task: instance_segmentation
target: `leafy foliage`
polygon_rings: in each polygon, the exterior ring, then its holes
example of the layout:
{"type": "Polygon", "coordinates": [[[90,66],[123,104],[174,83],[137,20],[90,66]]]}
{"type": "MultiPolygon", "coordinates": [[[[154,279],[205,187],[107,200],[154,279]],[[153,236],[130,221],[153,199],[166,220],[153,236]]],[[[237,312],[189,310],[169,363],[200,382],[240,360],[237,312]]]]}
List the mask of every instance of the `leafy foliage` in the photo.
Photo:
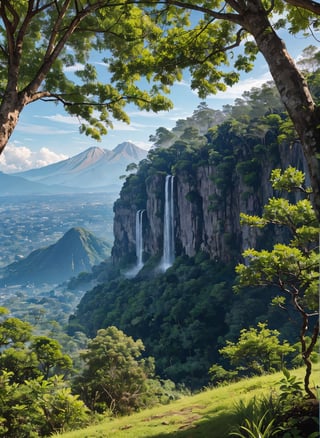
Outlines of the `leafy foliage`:
{"type": "Polygon", "coordinates": [[[279,426],[279,433],[277,436],[288,438],[303,436],[310,438],[316,438],[317,434],[316,430],[319,425],[319,421],[315,414],[316,408],[312,403],[305,403],[303,397],[302,383],[285,368],[283,370],[284,376],[280,383],[280,393],[279,397],[280,407],[279,411],[276,416],[276,421],[279,426]]]}
{"type": "Polygon", "coordinates": [[[45,379],[49,379],[50,373],[52,376],[52,369],[54,374],[61,374],[64,372],[70,371],[72,368],[72,362],[71,358],[67,355],[61,352],[61,348],[58,341],[48,338],[44,336],[38,336],[33,339],[31,346],[32,350],[36,354],[37,360],[39,364],[38,366],[42,373],[45,379]]]}
{"type": "Polygon", "coordinates": [[[268,319],[277,326],[282,325],[285,319],[279,310],[268,306],[273,295],[273,291],[267,291],[264,299],[256,298],[257,290],[244,294],[234,295],[232,288],[234,277],[234,265],[229,266],[209,260],[206,254],[200,253],[194,258],[178,257],[172,267],[163,274],[151,275],[146,267],[146,277],[141,276],[130,280],[120,277],[97,287],[85,295],[79,305],[76,314],[69,319],[69,333],[82,328],[90,337],[100,328],[115,324],[128,335],[142,339],[146,349],[146,354],[156,358],[156,374],[165,379],[169,379],[192,388],[200,387],[208,382],[208,369],[214,361],[222,361],[218,351],[226,339],[236,339],[243,326],[261,320],[268,319]]]}
{"type": "MultiPolygon", "coordinates": [[[[80,131],[98,140],[112,125],[112,118],[128,122],[129,118],[123,109],[126,101],[134,102],[142,109],[157,111],[171,106],[170,102],[163,94],[158,92],[161,86],[145,90],[139,88],[136,84],[140,77],[139,74],[132,74],[126,81],[106,80],[99,72],[96,65],[90,59],[91,52],[117,53],[121,42],[121,50],[129,57],[146,52],[143,48],[146,42],[151,41],[160,36],[161,32],[157,25],[137,6],[128,4],[123,8],[119,5],[111,5],[106,2],[94,2],[87,4],[60,1],[52,3],[36,4],[25,2],[18,4],[10,0],[0,8],[2,49],[0,55],[2,65],[8,65],[3,70],[0,91],[3,102],[7,103],[7,93],[14,93],[13,86],[24,98],[26,105],[40,99],[62,103],[69,114],[80,116],[80,131]],[[75,68],[74,76],[68,74],[68,69],[75,68]]],[[[17,111],[22,109],[16,96],[17,111]]]]}
{"type": "Polygon", "coordinates": [[[255,438],[257,437],[262,438],[269,438],[276,435],[278,430],[274,427],[274,419],[272,419],[267,423],[266,418],[269,413],[267,410],[257,422],[253,420],[245,419],[244,425],[241,425],[240,428],[241,432],[233,432],[230,436],[235,436],[243,438],[248,438],[246,437],[255,438]]]}
{"type": "Polygon", "coordinates": [[[282,369],[284,365],[285,358],[289,353],[294,351],[287,341],[280,342],[279,339],[280,332],[276,330],[272,330],[268,328],[266,323],[258,323],[258,328],[242,329],[237,343],[227,341],[226,346],[219,350],[220,354],[230,360],[230,364],[235,367],[239,367],[240,370],[254,374],[258,373],[269,372],[282,369]]]}
{"type": "MultiPolygon", "coordinates": [[[[259,285],[263,286],[270,285],[279,288],[283,295],[273,301],[282,307],[287,307],[286,297],[289,297],[294,309],[300,317],[300,337],[302,357],[306,366],[305,389],[310,398],[315,396],[309,388],[309,380],[312,366],[310,356],[315,346],[319,332],[318,307],[319,255],[318,244],[319,226],[315,213],[309,200],[303,199],[294,204],[282,198],[272,198],[266,206],[261,218],[242,215],[242,223],[247,223],[251,226],[262,226],[271,223],[286,227],[290,231],[291,238],[288,244],[276,243],[271,251],[248,249],[242,254],[246,259],[246,263],[237,265],[236,270],[239,277],[239,283],[241,287],[253,285],[259,285]],[[308,344],[306,337],[307,331],[311,330],[311,338],[308,344]],[[315,320],[312,325],[311,320],[315,320]]],[[[272,175],[272,181],[277,188],[287,188],[301,190],[308,195],[308,190],[302,186],[304,179],[300,172],[290,168],[284,172],[274,171],[272,175]]]]}
{"type": "Polygon", "coordinates": [[[284,376],[276,387],[272,389],[268,396],[264,395],[252,398],[247,401],[240,400],[240,402],[236,403],[234,409],[235,418],[238,425],[233,428],[229,436],[248,437],[264,437],[291,438],[297,437],[315,438],[318,434],[318,421],[316,417],[318,408],[316,404],[306,403],[303,397],[302,383],[284,367],[283,372],[284,376]]]}
{"type": "Polygon", "coordinates": [[[88,343],[87,351],[82,353],[82,357],[86,365],[81,374],[76,380],[75,387],[89,408],[93,411],[103,412],[108,409],[114,413],[128,413],[133,410],[136,410],[143,405],[147,398],[147,390],[148,377],[151,377],[153,373],[153,362],[151,358],[145,359],[141,359],[141,355],[144,349],[143,344],[141,340],[134,341],[131,337],[126,336],[123,332],[115,327],[109,327],[106,329],[101,329],[97,332],[97,336],[88,343]]]}
{"type": "MultiPolygon", "coordinates": [[[[143,340],[147,353],[156,359],[156,372],[163,378],[183,383],[191,387],[198,387],[208,382],[207,371],[214,361],[224,368],[226,360],[219,356],[218,351],[227,340],[235,342],[241,329],[256,326],[258,322],[268,321],[271,328],[278,329],[291,344],[298,340],[287,322],[285,312],[268,304],[276,297],[276,287],[263,289],[263,297],[259,288],[240,291],[235,297],[232,292],[234,277],[232,262],[228,267],[207,259],[208,255],[200,253],[193,258],[178,257],[173,267],[167,273],[154,276],[153,269],[158,261],[150,258],[139,277],[129,280],[121,277],[118,269],[135,260],[135,251],[133,247],[120,257],[119,264],[107,281],[85,294],[75,314],[71,316],[68,329],[70,334],[82,330],[89,336],[93,337],[99,328],[115,325],[129,335],[143,340]]],[[[213,126],[200,142],[199,132],[193,131],[202,115],[209,121],[208,109],[202,105],[187,121],[180,120],[172,131],[175,136],[173,144],[169,147],[160,141],[149,153],[148,157],[139,164],[136,173],[128,176],[124,183],[120,196],[115,205],[115,209],[123,207],[132,210],[145,208],[147,197],[146,186],[151,177],[168,173],[183,175],[191,182],[196,179],[198,169],[202,166],[215,166],[214,182],[217,187],[216,198],[211,201],[212,208],[226,209],[227,196],[240,179],[246,180],[247,193],[262,190],[259,175],[259,168],[265,165],[266,160],[276,163],[279,158],[278,137],[281,125],[287,118],[272,84],[268,84],[261,90],[255,89],[245,95],[245,104],[238,104],[249,110],[250,116],[240,111],[232,113],[233,108],[224,109],[224,121],[218,126],[213,126]],[[256,126],[263,126],[265,130],[263,136],[255,133],[256,126]],[[264,108],[254,117],[260,103],[264,108]],[[195,138],[192,143],[190,131],[195,138]]],[[[258,217],[263,230],[259,243],[259,248],[269,247],[274,241],[274,221],[267,226],[265,219],[258,217]]],[[[225,241],[229,242],[231,259],[238,262],[240,256],[232,235],[225,235],[225,241]]],[[[191,190],[187,196],[190,202],[197,202],[197,194],[191,190]]],[[[297,216],[303,211],[309,214],[302,201],[297,216]]],[[[300,240],[309,231],[300,227],[300,240]]],[[[156,198],[164,195],[160,189],[154,194],[156,198]]],[[[288,204],[282,208],[285,213],[288,204]]],[[[113,254],[118,256],[114,247],[113,254]]]]}
{"type": "Polygon", "coordinates": [[[6,316],[6,309],[1,308],[2,318],[0,323],[1,341],[0,365],[1,369],[0,378],[0,436],[15,437],[48,436],[55,432],[65,431],[84,425],[88,419],[86,408],[77,396],[73,395],[65,378],[56,374],[49,376],[49,372],[53,369],[57,372],[67,369],[71,370],[72,362],[67,354],[62,354],[60,345],[54,340],[43,336],[33,337],[31,325],[18,319],[6,316]]]}

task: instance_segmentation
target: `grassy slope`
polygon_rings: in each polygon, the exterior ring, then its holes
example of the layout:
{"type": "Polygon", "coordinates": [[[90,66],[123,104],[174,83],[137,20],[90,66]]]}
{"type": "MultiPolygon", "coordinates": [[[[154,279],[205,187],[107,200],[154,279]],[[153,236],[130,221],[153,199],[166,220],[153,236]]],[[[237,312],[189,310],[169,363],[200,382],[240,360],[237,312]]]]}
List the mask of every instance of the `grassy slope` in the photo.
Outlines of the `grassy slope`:
{"type": "MultiPolygon", "coordinates": [[[[146,410],[131,416],[113,419],[107,419],[103,422],[85,429],[56,436],[67,438],[130,438],[153,437],[162,438],[166,437],[189,438],[222,438],[227,437],[235,419],[232,413],[234,404],[241,399],[245,400],[262,394],[267,395],[278,388],[278,383],[283,376],[281,372],[272,375],[250,378],[227,386],[205,391],[194,396],[184,397],[179,400],[168,405],[146,410]]],[[[291,372],[302,380],[304,375],[304,369],[300,369],[291,372]]],[[[313,379],[319,380],[319,363],[313,373],[313,379]]]]}

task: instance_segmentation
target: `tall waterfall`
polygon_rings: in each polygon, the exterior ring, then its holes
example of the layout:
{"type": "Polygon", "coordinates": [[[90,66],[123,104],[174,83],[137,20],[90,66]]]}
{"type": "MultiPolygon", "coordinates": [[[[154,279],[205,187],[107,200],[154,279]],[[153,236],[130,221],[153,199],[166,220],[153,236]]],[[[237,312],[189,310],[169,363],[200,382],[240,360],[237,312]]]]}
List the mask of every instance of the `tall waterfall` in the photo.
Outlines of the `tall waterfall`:
{"type": "Polygon", "coordinates": [[[125,273],[126,278],[131,278],[135,277],[142,268],[143,266],[143,215],[145,211],[146,210],[138,210],[136,213],[135,220],[136,218],[135,227],[136,252],[136,255],[137,261],[135,266],[125,273]]]}
{"type": "Polygon", "coordinates": [[[165,270],[172,265],[175,257],[175,246],[174,242],[175,238],[174,233],[174,176],[167,174],[165,184],[165,197],[164,220],[163,247],[162,269],[165,270]]]}
{"type": "Polygon", "coordinates": [[[142,268],[143,264],[143,234],[142,230],[143,220],[143,214],[145,210],[138,210],[136,213],[136,222],[135,226],[136,240],[136,248],[137,266],[138,271],[142,268]]]}

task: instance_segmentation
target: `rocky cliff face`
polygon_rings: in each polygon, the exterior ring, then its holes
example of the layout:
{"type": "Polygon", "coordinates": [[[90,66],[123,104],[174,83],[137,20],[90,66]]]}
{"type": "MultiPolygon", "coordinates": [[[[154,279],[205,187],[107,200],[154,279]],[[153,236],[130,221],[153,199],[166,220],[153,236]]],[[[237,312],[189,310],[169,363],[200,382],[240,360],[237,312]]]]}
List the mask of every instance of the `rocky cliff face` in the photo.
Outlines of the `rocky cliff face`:
{"type": "MultiPolygon", "coordinates": [[[[307,172],[305,163],[299,144],[292,147],[282,147],[279,152],[280,162],[276,165],[266,159],[259,170],[259,183],[254,187],[244,182],[244,175],[238,172],[236,168],[222,190],[217,181],[217,171],[214,165],[204,164],[191,171],[185,170],[176,170],[175,175],[174,197],[175,237],[176,256],[184,254],[192,257],[200,250],[209,254],[210,258],[222,260],[226,262],[238,257],[245,248],[264,245],[266,236],[248,227],[241,227],[239,217],[241,212],[260,215],[264,206],[273,193],[269,180],[271,171],[275,167],[285,168],[290,164],[307,172]]],[[[114,230],[115,241],[112,253],[114,260],[118,262],[124,259],[134,262],[135,258],[135,215],[138,208],[146,208],[143,226],[143,243],[145,258],[156,255],[161,256],[163,249],[163,227],[165,172],[157,172],[148,177],[140,188],[134,185],[127,184],[115,205],[114,230]],[[146,195],[145,206],[136,206],[137,189],[143,191],[146,195]]]]}

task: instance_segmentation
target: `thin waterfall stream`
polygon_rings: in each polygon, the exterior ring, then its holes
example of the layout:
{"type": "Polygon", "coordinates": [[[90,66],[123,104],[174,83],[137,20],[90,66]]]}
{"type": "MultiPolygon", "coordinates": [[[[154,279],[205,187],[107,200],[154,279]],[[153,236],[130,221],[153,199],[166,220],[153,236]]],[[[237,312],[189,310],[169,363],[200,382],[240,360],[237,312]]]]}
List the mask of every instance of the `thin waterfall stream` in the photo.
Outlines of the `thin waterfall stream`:
{"type": "Polygon", "coordinates": [[[140,270],[143,266],[143,214],[146,210],[138,210],[136,213],[136,222],[135,226],[136,238],[136,250],[137,264],[137,268],[140,270]]]}
{"type": "Polygon", "coordinates": [[[174,176],[167,174],[165,182],[165,195],[164,218],[163,248],[163,256],[161,266],[164,271],[173,264],[175,256],[175,249],[174,222],[174,176]]]}
{"type": "Polygon", "coordinates": [[[132,278],[136,276],[142,268],[144,264],[143,261],[143,218],[144,212],[147,210],[139,210],[136,212],[135,221],[135,231],[136,253],[136,265],[131,269],[124,274],[128,278],[132,278]]]}

